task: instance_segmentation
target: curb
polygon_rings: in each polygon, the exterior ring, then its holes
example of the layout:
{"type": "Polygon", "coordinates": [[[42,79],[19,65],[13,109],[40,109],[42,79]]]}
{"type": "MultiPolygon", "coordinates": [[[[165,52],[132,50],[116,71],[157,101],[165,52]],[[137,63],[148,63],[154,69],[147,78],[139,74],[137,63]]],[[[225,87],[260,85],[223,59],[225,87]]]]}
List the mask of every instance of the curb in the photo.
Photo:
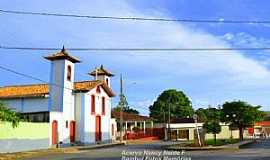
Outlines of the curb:
{"type": "Polygon", "coordinates": [[[126,145],[126,142],[121,142],[117,143],[105,144],[96,145],[92,146],[91,145],[87,146],[81,146],[74,148],[80,151],[81,150],[89,150],[103,148],[108,148],[116,146],[125,145],[126,145]]]}
{"type": "Polygon", "coordinates": [[[179,150],[177,151],[182,150],[192,151],[201,150],[236,150],[241,149],[241,148],[250,144],[252,144],[257,141],[255,140],[246,140],[248,141],[238,142],[240,143],[231,144],[220,146],[215,146],[217,147],[212,146],[202,147],[180,147],[166,146],[165,148],[168,150],[176,150],[174,151],[179,150]]]}
{"type": "Polygon", "coordinates": [[[163,142],[161,140],[157,140],[145,141],[137,140],[139,141],[133,140],[129,141],[126,141],[126,144],[129,145],[133,145],[146,144],[152,144],[158,142],[163,142]]]}
{"type": "Polygon", "coordinates": [[[240,145],[237,147],[240,149],[246,146],[254,143],[258,141],[255,140],[251,140],[247,141],[247,142],[240,145]]]}
{"type": "Polygon", "coordinates": [[[78,152],[78,151],[95,149],[102,148],[107,148],[120,145],[124,145],[127,143],[123,142],[122,143],[118,142],[120,143],[101,144],[97,145],[79,146],[68,147],[62,148],[52,148],[37,150],[28,151],[9,153],[1,153],[0,156],[0,160],[12,160],[26,158],[30,158],[42,155],[52,154],[67,153],[78,152]]]}

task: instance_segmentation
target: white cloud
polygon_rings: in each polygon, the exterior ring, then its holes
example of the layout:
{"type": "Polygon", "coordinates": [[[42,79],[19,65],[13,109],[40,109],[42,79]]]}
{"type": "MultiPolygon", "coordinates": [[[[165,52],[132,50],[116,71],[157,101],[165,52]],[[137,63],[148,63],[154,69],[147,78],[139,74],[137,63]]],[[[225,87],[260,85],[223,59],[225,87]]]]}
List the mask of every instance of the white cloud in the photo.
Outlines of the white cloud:
{"type": "Polygon", "coordinates": [[[229,41],[233,39],[234,38],[234,34],[230,33],[226,33],[223,37],[224,39],[229,41]]]}
{"type": "MultiPolygon", "coordinates": [[[[120,72],[126,71],[126,76],[131,79],[147,87],[139,91],[143,93],[152,94],[148,97],[156,97],[159,91],[167,87],[179,87],[188,86],[188,92],[193,93],[194,89],[200,92],[207,92],[213,88],[220,90],[217,94],[220,101],[224,100],[222,90],[227,89],[234,89],[234,91],[250,88],[256,89],[259,88],[270,89],[270,73],[264,64],[254,59],[244,56],[241,52],[233,51],[227,51],[207,52],[140,52],[139,53],[131,52],[123,54],[115,52],[105,54],[108,56],[80,53],[76,53],[78,57],[82,57],[83,65],[87,65],[100,62],[109,64],[113,70],[120,72]]],[[[24,32],[20,33],[22,37],[27,37],[28,39],[35,40],[36,44],[31,41],[31,45],[49,44],[53,45],[65,42],[68,46],[108,47],[157,48],[224,48],[231,47],[232,42],[240,45],[252,43],[254,45],[259,46],[266,41],[263,39],[258,39],[248,36],[243,33],[236,34],[230,33],[226,34],[222,37],[216,36],[196,26],[172,22],[130,21],[77,19],[63,18],[59,22],[59,18],[51,18],[37,17],[36,21],[31,20],[32,23],[25,23],[24,32]],[[37,26],[39,26],[39,29],[33,28],[37,26]],[[44,33],[48,33],[45,35],[40,35],[44,33]]],[[[143,11],[128,4],[127,1],[119,0],[111,1],[103,0],[88,2],[84,1],[76,2],[83,5],[74,5],[74,1],[65,1],[65,7],[58,7],[55,4],[55,12],[64,12],[72,14],[81,13],[85,15],[118,16],[126,17],[130,16],[143,17],[170,17],[163,13],[156,11],[143,11]]],[[[14,24],[10,26],[19,27],[22,22],[27,22],[28,19],[14,20],[19,22],[15,23],[10,19],[9,22],[14,24]]],[[[261,97],[264,95],[259,94],[250,99],[256,101],[256,97],[261,97]]],[[[191,94],[192,99],[201,97],[191,94]]],[[[200,99],[211,102],[205,97],[200,99]]],[[[40,8],[45,8],[41,3],[40,8]]]]}
{"type": "Polygon", "coordinates": [[[241,32],[237,33],[227,33],[221,37],[223,39],[227,41],[235,46],[242,47],[244,46],[249,47],[266,47],[270,45],[270,40],[260,37],[256,37],[250,34],[244,32],[241,32]]]}
{"type": "Polygon", "coordinates": [[[226,19],[221,18],[219,18],[219,22],[222,22],[226,19]]]}
{"type": "MultiPolygon", "coordinates": [[[[226,89],[241,90],[249,88],[255,89],[260,88],[270,88],[270,72],[264,65],[253,59],[245,56],[241,52],[235,51],[218,51],[216,52],[157,52],[153,53],[149,52],[129,53],[135,56],[114,55],[110,62],[116,64],[120,64],[129,68],[129,75],[132,75],[135,81],[141,81],[146,84],[150,88],[155,88],[155,85],[162,85],[171,81],[166,81],[171,78],[175,81],[172,87],[189,86],[194,86],[193,90],[200,90],[200,87],[216,87],[220,89],[219,95],[222,102],[222,90],[226,89]],[[191,80],[194,82],[183,84],[175,82],[181,79],[191,80]],[[134,71],[140,70],[141,75],[134,76],[134,71]]],[[[91,37],[81,35],[81,41],[87,42],[86,45],[117,47],[160,48],[212,48],[226,48],[231,47],[230,40],[243,44],[252,42],[255,45],[261,45],[261,42],[242,33],[237,35],[229,34],[225,35],[224,38],[218,37],[199,28],[174,22],[162,22],[116,21],[110,22],[100,22],[92,25],[91,37]],[[234,39],[240,36],[247,38],[240,39],[234,39]],[[100,27],[101,24],[106,24],[102,27],[100,27]],[[98,36],[99,32],[102,36],[98,36]]],[[[143,13],[135,9],[123,2],[123,8],[120,10],[112,10],[106,15],[117,15],[143,17],[156,17],[154,15],[143,13]]],[[[160,13],[157,15],[169,18],[164,14],[160,13]]],[[[250,100],[256,102],[256,97],[250,100]]],[[[111,6],[111,4],[107,4],[103,7],[111,6]]]]}
{"type": "MultiPolygon", "coordinates": [[[[256,37],[250,34],[243,32],[241,32],[237,33],[227,33],[220,38],[230,43],[235,47],[241,47],[258,48],[262,47],[263,48],[267,48],[270,44],[270,40],[262,37],[256,37]]],[[[257,59],[256,60],[260,62],[260,64],[265,65],[263,66],[269,67],[270,65],[269,50],[264,50],[260,51],[257,51],[256,54],[250,52],[250,55],[257,55],[252,57],[257,59]]]]}

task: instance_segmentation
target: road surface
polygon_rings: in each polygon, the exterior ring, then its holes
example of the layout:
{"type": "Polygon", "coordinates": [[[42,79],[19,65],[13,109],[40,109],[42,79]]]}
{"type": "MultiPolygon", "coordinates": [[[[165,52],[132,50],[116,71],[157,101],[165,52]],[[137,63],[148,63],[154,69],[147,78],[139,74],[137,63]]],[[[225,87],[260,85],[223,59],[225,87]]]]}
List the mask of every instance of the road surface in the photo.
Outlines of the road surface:
{"type": "MultiPolygon", "coordinates": [[[[120,160],[122,156],[120,154],[124,151],[141,151],[145,150],[152,151],[162,151],[161,147],[169,143],[162,143],[158,143],[148,144],[143,144],[120,146],[113,147],[109,148],[89,150],[85,151],[81,151],[77,153],[64,153],[58,154],[48,155],[41,157],[30,158],[24,160],[46,160],[50,159],[57,160],[106,160],[110,159],[115,160],[120,160]]],[[[196,151],[186,152],[191,158],[191,160],[270,160],[270,140],[259,140],[258,142],[250,145],[245,148],[238,151],[234,150],[206,151],[196,151]]],[[[134,158],[129,160],[135,160],[134,158]]]]}

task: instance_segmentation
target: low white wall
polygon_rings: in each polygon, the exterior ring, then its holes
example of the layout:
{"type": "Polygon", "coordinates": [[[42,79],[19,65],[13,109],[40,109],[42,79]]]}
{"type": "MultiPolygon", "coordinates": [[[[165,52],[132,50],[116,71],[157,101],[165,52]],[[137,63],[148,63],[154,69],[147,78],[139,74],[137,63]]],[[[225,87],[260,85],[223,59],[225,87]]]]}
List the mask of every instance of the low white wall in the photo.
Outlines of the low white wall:
{"type": "MultiPolygon", "coordinates": [[[[117,123],[115,118],[111,118],[111,127],[114,126],[114,130],[113,128],[114,132],[113,134],[111,131],[112,141],[115,141],[117,136],[117,123]]],[[[111,130],[112,132],[112,127],[111,130]]]]}

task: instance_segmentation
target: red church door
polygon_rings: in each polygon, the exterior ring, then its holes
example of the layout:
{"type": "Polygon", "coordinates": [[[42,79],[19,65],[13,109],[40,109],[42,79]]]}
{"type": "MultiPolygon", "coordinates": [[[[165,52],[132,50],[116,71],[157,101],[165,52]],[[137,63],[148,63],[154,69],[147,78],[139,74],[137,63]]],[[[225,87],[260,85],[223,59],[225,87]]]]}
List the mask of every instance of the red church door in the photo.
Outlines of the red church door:
{"type": "Polygon", "coordinates": [[[58,131],[57,133],[58,127],[58,123],[55,119],[52,123],[52,145],[53,145],[57,144],[58,138],[58,131]]]}
{"type": "Polygon", "coordinates": [[[101,137],[102,133],[101,128],[101,116],[96,116],[96,131],[95,136],[96,138],[96,142],[101,141],[101,137]]]}
{"type": "Polygon", "coordinates": [[[75,142],[75,121],[71,121],[70,124],[70,142],[73,143],[75,142]]]}

